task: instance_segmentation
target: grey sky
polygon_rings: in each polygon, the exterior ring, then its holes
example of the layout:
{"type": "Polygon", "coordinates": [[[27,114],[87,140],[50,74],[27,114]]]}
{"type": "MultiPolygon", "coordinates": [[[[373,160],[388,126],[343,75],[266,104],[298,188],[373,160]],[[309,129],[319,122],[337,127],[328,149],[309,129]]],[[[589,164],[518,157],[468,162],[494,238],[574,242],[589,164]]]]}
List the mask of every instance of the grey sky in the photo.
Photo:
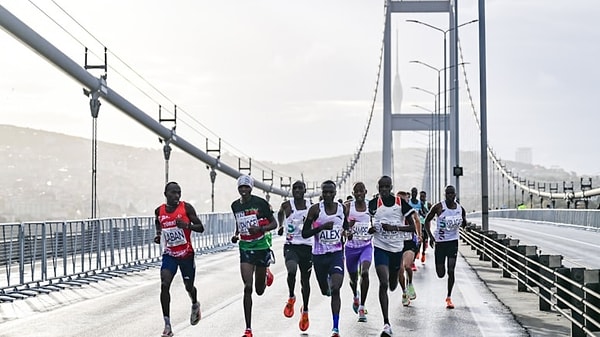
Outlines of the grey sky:
{"type": "MultiPolygon", "coordinates": [[[[114,53],[171,100],[161,96],[110,54],[108,85],[158,119],[158,103],[171,111],[173,102],[210,130],[200,128],[189,116],[179,112],[178,134],[202,147],[207,136],[213,141],[219,137],[254,160],[287,162],[355,152],[366,121],[374,89],[383,27],[383,1],[306,1],[294,2],[270,1],[180,1],[167,3],[158,1],[108,1],[96,6],[80,1],[55,1],[114,53]],[[150,99],[118,75],[117,70],[146,92],[150,99]]],[[[599,174],[599,160],[593,154],[593,134],[599,121],[593,100],[598,94],[599,69],[594,62],[600,58],[600,31],[594,27],[600,18],[600,2],[593,0],[552,1],[534,0],[487,0],[488,126],[489,142],[502,159],[513,160],[517,147],[533,147],[534,163],[546,166],[556,165],[583,174],[599,174]]],[[[0,123],[44,129],[86,137],[91,136],[91,121],[87,100],[81,93],[81,86],[2,31],[0,37],[0,123]]],[[[432,97],[410,88],[415,85],[436,92],[436,76],[433,71],[408,62],[417,59],[439,68],[443,67],[442,34],[421,25],[406,23],[405,19],[416,19],[447,29],[447,17],[440,14],[430,15],[394,14],[393,29],[398,32],[399,70],[404,90],[403,112],[422,112],[411,106],[417,104],[433,108],[432,97]]],[[[83,64],[83,48],[29,3],[24,1],[0,1],[1,4],[76,61],[83,64]]],[[[160,146],[155,136],[109,105],[105,103],[100,110],[99,140],[149,147],[160,146]]],[[[470,86],[479,111],[477,23],[461,27],[460,33],[470,86]]],[[[69,19],[51,1],[33,1],[94,52],[100,54],[103,48],[69,19]]],[[[466,149],[479,149],[478,138],[461,76],[461,144],[466,149]]],[[[372,131],[367,143],[367,150],[381,149],[381,91],[372,131]]],[[[460,23],[477,18],[477,0],[459,0],[460,23]]],[[[423,134],[406,132],[401,135],[401,146],[421,146],[428,140],[423,134]]]]}

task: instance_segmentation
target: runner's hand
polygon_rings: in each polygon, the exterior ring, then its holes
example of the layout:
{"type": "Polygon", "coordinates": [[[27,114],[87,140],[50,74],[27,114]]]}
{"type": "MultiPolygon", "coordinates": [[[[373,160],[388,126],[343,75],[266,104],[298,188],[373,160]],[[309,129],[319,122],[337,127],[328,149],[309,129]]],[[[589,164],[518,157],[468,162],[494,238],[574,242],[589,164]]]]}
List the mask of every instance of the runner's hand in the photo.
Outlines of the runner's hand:
{"type": "Polygon", "coordinates": [[[190,224],[187,223],[179,219],[176,220],[176,225],[178,228],[185,229],[189,229],[190,224]]]}
{"type": "Polygon", "coordinates": [[[231,241],[233,244],[237,243],[239,239],[238,236],[235,235],[231,237],[231,241]]]}
{"type": "Polygon", "coordinates": [[[153,243],[160,244],[161,239],[161,235],[156,235],[153,240],[155,242],[153,243]]]}
{"type": "Polygon", "coordinates": [[[282,236],[284,231],[283,225],[282,227],[281,225],[278,229],[277,234],[280,236],[282,236]]]}

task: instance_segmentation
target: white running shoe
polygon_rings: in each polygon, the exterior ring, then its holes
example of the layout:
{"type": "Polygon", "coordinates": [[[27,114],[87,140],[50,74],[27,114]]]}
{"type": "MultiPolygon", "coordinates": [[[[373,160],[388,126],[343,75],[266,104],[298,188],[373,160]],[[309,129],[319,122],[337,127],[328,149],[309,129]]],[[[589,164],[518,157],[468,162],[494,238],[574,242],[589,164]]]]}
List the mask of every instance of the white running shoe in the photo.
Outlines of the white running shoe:
{"type": "Polygon", "coordinates": [[[391,337],[393,334],[391,327],[389,324],[385,324],[383,328],[383,330],[381,334],[381,337],[391,337]]]}

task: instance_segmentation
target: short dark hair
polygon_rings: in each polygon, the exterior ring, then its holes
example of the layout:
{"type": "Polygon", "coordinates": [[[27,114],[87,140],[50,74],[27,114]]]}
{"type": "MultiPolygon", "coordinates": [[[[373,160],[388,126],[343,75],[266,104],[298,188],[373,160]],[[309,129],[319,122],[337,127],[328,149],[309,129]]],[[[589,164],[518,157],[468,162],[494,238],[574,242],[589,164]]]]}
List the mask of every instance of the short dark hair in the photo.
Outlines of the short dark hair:
{"type": "Polygon", "coordinates": [[[171,181],[169,182],[165,185],[164,192],[166,192],[169,186],[174,185],[178,185],[176,186],[180,185],[178,183],[174,181],[171,181]]]}
{"type": "Polygon", "coordinates": [[[330,180],[325,180],[321,185],[321,187],[325,185],[331,184],[332,185],[335,187],[337,187],[336,183],[334,181],[330,180]]]}

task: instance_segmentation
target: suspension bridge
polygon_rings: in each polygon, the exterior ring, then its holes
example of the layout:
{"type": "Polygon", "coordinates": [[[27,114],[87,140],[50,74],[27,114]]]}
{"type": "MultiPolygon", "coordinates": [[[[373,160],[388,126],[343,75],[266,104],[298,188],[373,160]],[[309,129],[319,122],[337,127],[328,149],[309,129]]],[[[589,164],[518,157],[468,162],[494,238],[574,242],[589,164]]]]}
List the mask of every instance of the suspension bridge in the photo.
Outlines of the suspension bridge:
{"type": "MultiPolygon", "coordinates": [[[[430,192],[431,200],[441,200],[444,185],[451,184],[458,188],[460,200],[468,201],[469,208],[481,212],[474,222],[481,225],[481,237],[468,243],[474,247],[486,237],[494,241],[500,241],[489,215],[565,224],[589,230],[599,228],[596,212],[591,210],[569,210],[573,208],[592,208],[600,189],[593,186],[592,178],[581,176],[579,181],[536,181],[498,156],[487,138],[485,11],[481,0],[477,18],[461,21],[457,1],[382,1],[380,11],[381,25],[372,94],[364,109],[362,132],[356,138],[357,145],[348,162],[332,176],[312,177],[317,181],[334,178],[341,191],[369,175],[400,175],[398,162],[406,159],[394,158],[394,145],[399,144],[392,131],[413,132],[427,138],[421,165],[419,187],[430,192]],[[443,34],[443,64],[434,67],[426,61],[412,60],[411,67],[423,66],[436,72],[436,86],[431,90],[416,86],[410,87],[433,97],[433,110],[419,105],[428,114],[405,111],[401,103],[407,94],[400,80],[398,58],[404,45],[394,40],[394,17],[401,17],[407,24],[443,34]],[[473,167],[465,167],[461,158],[461,119],[468,119],[473,126],[470,139],[479,139],[479,151],[474,151],[473,167]],[[470,61],[463,53],[464,39],[461,30],[479,28],[478,34],[470,34],[478,44],[477,52],[470,61]],[[363,161],[370,142],[381,149],[380,165],[363,161]],[[424,13],[443,16],[448,23],[439,27],[418,16],[418,21],[407,17],[424,13]],[[527,204],[532,209],[522,213],[494,212],[499,208],[517,208],[518,204],[527,204]],[[470,184],[475,186],[479,198],[469,198],[460,194],[461,189],[470,184]],[[374,122],[381,118],[381,142],[373,139],[374,122]],[[478,94],[468,81],[473,72],[479,74],[478,94]],[[479,67],[478,73],[468,66],[476,60],[479,67]]],[[[67,244],[67,238],[86,237],[86,229],[97,221],[97,125],[104,101],[158,137],[163,147],[165,180],[169,180],[170,153],[174,147],[203,163],[209,169],[213,190],[217,173],[233,179],[244,173],[256,176],[255,189],[263,191],[267,196],[289,198],[292,180],[305,180],[302,175],[281,173],[264,163],[254,160],[214,133],[182,105],[177,104],[125,62],[102,41],[95,36],[64,7],[53,1],[54,10],[87,33],[102,47],[100,52],[91,50],[48,10],[31,1],[33,6],[85,50],[83,65],[50,42],[41,31],[36,31],[6,8],[0,5],[0,24],[8,33],[82,86],[84,95],[88,97],[92,119],[91,206],[90,219],[73,222],[51,220],[3,225],[5,284],[0,284],[8,302],[70,286],[88,285],[98,279],[111,279],[120,273],[142,272],[158,260],[159,254],[145,236],[152,227],[152,218],[118,219],[113,215],[104,215],[103,225],[90,245],[82,244],[80,249],[58,251],[57,247],[67,244]],[[114,72],[152,101],[153,108],[148,109],[120,93],[121,88],[111,85],[114,72]],[[125,70],[133,72],[152,93],[140,88],[123,74],[125,70]],[[111,59],[118,60],[122,68],[112,68],[111,59]]],[[[579,296],[593,309],[566,308],[572,311],[572,335],[592,335],[598,330],[596,310],[592,287],[579,296]]],[[[198,238],[196,243],[205,253],[230,254],[227,236],[231,231],[223,214],[219,228],[198,238]]],[[[217,322],[237,311],[227,305],[240,300],[234,297],[223,300],[225,294],[215,294],[209,301],[208,322],[204,328],[212,336],[223,328],[217,322]]],[[[520,330],[516,327],[482,326],[479,320],[469,325],[452,328],[455,334],[479,336],[507,335],[520,330]]],[[[486,317],[493,317],[490,308],[485,309],[464,289],[464,300],[486,317]]],[[[373,335],[379,327],[358,328],[348,323],[347,329],[356,335],[373,335]]],[[[294,330],[288,325],[264,329],[272,335],[292,335],[294,330]]],[[[593,286],[595,265],[586,265],[585,281],[593,286]]],[[[470,285],[477,284],[477,280],[465,268],[462,281],[470,285]]],[[[423,288],[439,291],[440,283],[423,279],[423,288]]],[[[484,246],[480,249],[484,261],[498,255],[484,246]]],[[[441,319],[429,333],[441,332],[446,321],[441,319]]],[[[314,187],[307,196],[319,196],[318,183],[310,183],[314,187]]],[[[576,275],[581,262],[569,266],[569,273],[576,275]]],[[[561,249],[543,248],[553,256],[560,256],[561,249]]],[[[524,248],[523,265],[534,255],[524,248]]],[[[525,247],[540,247],[544,243],[530,240],[525,247]]],[[[135,332],[143,325],[153,326],[149,320],[131,327],[135,332]]],[[[95,326],[95,335],[106,335],[107,331],[95,326]]],[[[422,331],[424,324],[417,324],[408,331],[422,331]]],[[[553,299],[552,309],[566,309],[553,299]]],[[[285,279],[282,264],[277,279],[285,279]]],[[[326,302],[316,302],[326,314],[326,302]]],[[[182,325],[183,334],[193,334],[182,325]]],[[[211,277],[217,277],[209,270],[203,270],[211,277]]],[[[397,325],[411,325],[402,319],[397,325]]],[[[284,298],[282,281],[279,296],[284,298]]],[[[153,331],[147,330],[141,335],[152,335],[153,331]]],[[[501,315],[501,322],[511,322],[501,315]]],[[[213,286],[219,282],[206,281],[213,286]]],[[[16,323],[21,318],[14,314],[16,323]]]]}

